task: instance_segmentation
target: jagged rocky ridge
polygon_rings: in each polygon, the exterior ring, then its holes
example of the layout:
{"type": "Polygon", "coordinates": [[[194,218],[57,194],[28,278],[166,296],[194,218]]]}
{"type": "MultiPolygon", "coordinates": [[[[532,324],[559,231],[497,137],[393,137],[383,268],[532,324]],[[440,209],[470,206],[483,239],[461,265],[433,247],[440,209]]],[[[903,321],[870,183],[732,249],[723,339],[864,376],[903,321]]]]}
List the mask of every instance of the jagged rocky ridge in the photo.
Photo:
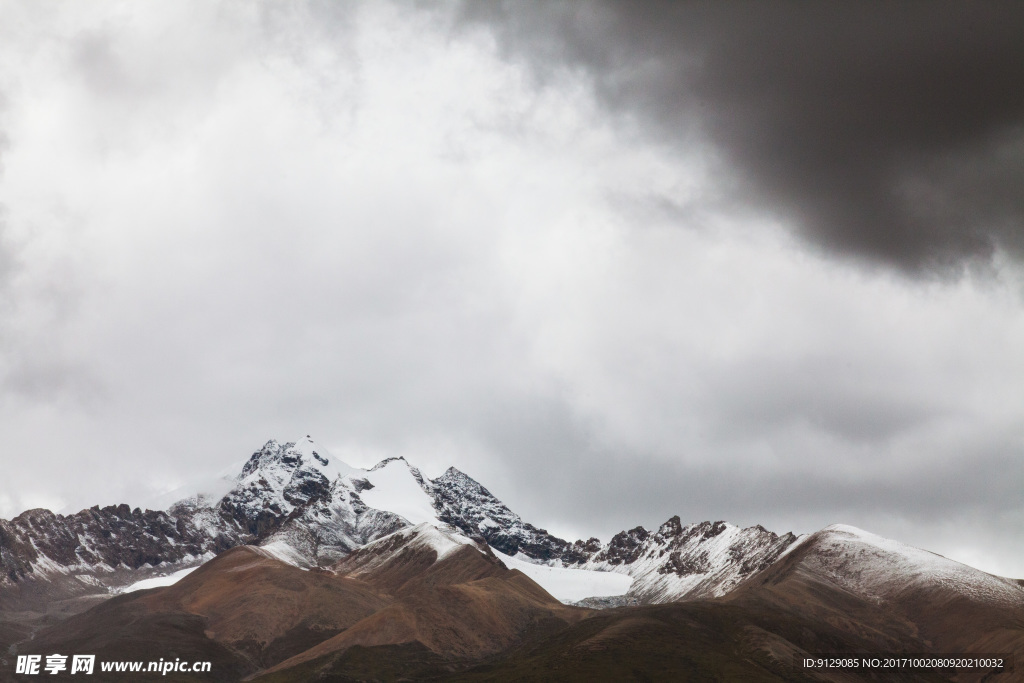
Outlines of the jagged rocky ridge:
{"type": "Polygon", "coordinates": [[[482,536],[491,546],[508,555],[524,555],[530,559],[552,565],[624,573],[634,578],[634,584],[624,602],[655,602],[722,595],[750,575],[768,566],[797,539],[791,532],[780,536],[759,526],[743,529],[722,521],[683,525],[677,515],[652,532],[640,527],[618,533],[605,545],[595,538],[569,543],[525,522],[478,483],[454,468],[430,483],[439,518],[468,534],[482,536]]]}
{"type": "Polygon", "coordinates": [[[0,564],[5,582],[16,582],[36,574],[59,573],[98,570],[111,572],[118,568],[136,569],[149,565],[185,563],[209,557],[238,543],[240,539],[226,528],[210,535],[204,532],[187,511],[175,513],[135,509],[123,504],[118,506],[93,507],[71,515],[57,515],[46,509],[29,510],[9,521],[0,519],[0,564]]]}
{"type": "Polygon", "coordinates": [[[634,578],[629,594],[613,603],[658,602],[723,594],[768,565],[797,539],[791,534],[777,535],[759,527],[743,529],[723,522],[684,525],[675,516],[653,532],[639,527],[615,535],[607,545],[594,538],[570,543],[524,521],[474,479],[452,467],[433,481],[400,458],[386,460],[367,471],[350,468],[326,453],[308,438],[290,444],[270,440],[247,460],[230,491],[215,500],[200,495],[180,501],[165,511],[133,510],[125,506],[93,508],[66,516],[33,509],[9,521],[0,521],[0,581],[9,584],[78,576],[83,592],[138,579],[143,572],[162,572],[197,564],[226,549],[241,544],[260,545],[277,556],[299,566],[326,566],[350,554],[353,550],[404,527],[426,521],[447,524],[509,556],[551,566],[617,572],[634,578]],[[381,494],[378,486],[409,485],[400,501],[375,508],[366,502],[381,494]],[[419,509],[400,507],[418,496],[423,496],[419,509]]]}

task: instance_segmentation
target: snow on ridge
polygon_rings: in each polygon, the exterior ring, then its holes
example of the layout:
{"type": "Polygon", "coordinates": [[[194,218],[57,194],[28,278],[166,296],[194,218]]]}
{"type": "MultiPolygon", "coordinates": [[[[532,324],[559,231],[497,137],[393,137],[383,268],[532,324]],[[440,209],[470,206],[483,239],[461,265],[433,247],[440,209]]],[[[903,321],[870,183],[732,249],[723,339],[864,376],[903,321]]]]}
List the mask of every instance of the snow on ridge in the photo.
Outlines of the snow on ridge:
{"type": "Polygon", "coordinates": [[[992,575],[929,551],[924,550],[847,525],[835,524],[825,528],[813,535],[819,546],[830,552],[811,554],[809,562],[838,584],[877,598],[884,598],[914,587],[938,586],[955,591],[976,600],[1024,606],[1024,587],[1008,579],[992,575]]]}
{"type": "Polygon", "coordinates": [[[864,545],[885,553],[900,556],[915,563],[925,570],[942,570],[959,567],[975,572],[984,573],[935,553],[910,546],[898,541],[880,536],[853,526],[841,524],[833,524],[824,528],[817,534],[821,537],[829,539],[833,543],[845,542],[864,545]]]}
{"type": "Polygon", "coordinates": [[[409,546],[429,547],[437,553],[437,560],[441,560],[462,546],[469,546],[479,550],[475,542],[461,533],[453,530],[444,530],[430,523],[422,523],[393,533],[413,536],[409,546]]]}
{"type": "Polygon", "coordinates": [[[254,549],[265,556],[304,570],[308,570],[309,564],[305,556],[298,550],[283,540],[273,540],[260,546],[254,546],[254,549]]]}
{"type": "Polygon", "coordinates": [[[407,539],[407,543],[400,548],[413,547],[425,547],[436,551],[438,561],[447,556],[462,546],[469,546],[481,551],[476,542],[448,525],[425,522],[397,530],[362,546],[359,551],[372,550],[376,547],[385,547],[399,538],[407,539]]]}

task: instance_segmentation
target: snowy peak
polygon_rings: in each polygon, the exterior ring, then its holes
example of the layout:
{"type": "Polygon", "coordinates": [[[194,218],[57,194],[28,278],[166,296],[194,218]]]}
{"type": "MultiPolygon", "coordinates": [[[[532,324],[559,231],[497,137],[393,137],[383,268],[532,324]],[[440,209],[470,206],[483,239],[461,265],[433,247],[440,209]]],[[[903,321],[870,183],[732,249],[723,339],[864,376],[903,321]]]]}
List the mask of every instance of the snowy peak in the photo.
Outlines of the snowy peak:
{"type": "Polygon", "coordinates": [[[405,526],[423,523],[440,524],[434,506],[431,482],[402,458],[388,458],[367,471],[350,467],[307,436],[296,442],[269,441],[246,462],[234,488],[218,502],[217,512],[235,526],[245,542],[260,545],[288,558],[289,562],[302,566],[315,566],[336,561],[361,546],[405,526]]]}
{"type": "Polygon", "coordinates": [[[307,436],[297,442],[282,443],[271,439],[244,464],[236,485],[220,502],[221,509],[242,526],[245,531],[256,536],[261,536],[283,518],[320,500],[330,500],[333,482],[359,472],[333,456],[307,436]]]}
{"type": "Polygon", "coordinates": [[[360,471],[350,466],[328,452],[326,448],[317,443],[307,434],[305,437],[290,445],[290,448],[286,443],[286,450],[293,451],[302,457],[304,464],[318,470],[331,482],[341,477],[360,471]]]}
{"type": "Polygon", "coordinates": [[[811,535],[801,545],[799,550],[804,566],[847,590],[873,598],[892,599],[920,590],[953,593],[986,603],[1024,606],[1024,587],[1012,580],[994,576],[939,555],[870,533],[855,527],[837,524],[829,526],[811,535]]]}
{"type": "Polygon", "coordinates": [[[309,504],[312,500],[329,495],[330,481],[321,470],[320,463],[314,459],[312,452],[304,453],[292,443],[281,444],[274,439],[266,443],[261,450],[254,453],[244,466],[237,486],[222,501],[221,505],[252,533],[260,534],[260,519],[287,515],[297,508],[309,504]]]}
{"type": "Polygon", "coordinates": [[[470,492],[493,499],[492,494],[476,481],[455,467],[451,465],[443,474],[434,481],[435,483],[442,484],[452,489],[466,492],[470,492]]]}
{"type": "Polygon", "coordinates": [[[333,456],[324,448],[316,443],[308,435],[299,441],[282,443],[272,438],[258,451],[253,454],[243,467],[240,479],[244,479],[260,471],[271,471],[278,470],[289,472],[298,468],[302,468],[318,472],[330,482],[341,476],[345,476],[359,471],[333,456]]]}
{"type": "Polygon", "coordinates": [[[470,535],[480,535],[494,548],[509,556],[514,556],[520,553],[538,561],[558,561],[572,552],[572,544],[526,522],[475,480],[451,466],[445,473],[431,482],[432,495],[439,519],[460,529],[470,535]]]}
{"type": "MultiPolygon", "coordinates": [[[[346,553],[353,547],[375,536],[360,517],[366,508],[349,479],[362,473],[336,458],[308,436],[298,441],[282,443],[271,439],[245,463],[234,488],[219,501],[216,512],[232,522],[249,543],[261,543],[282,531],[288,531],[288,538],[301,548],[308,561],[315,564],[321,542],[336,546],[332,553],[346,553]]],[[[378,521],[383,534],[394,529],[394,520],[386,515],[378,515],[378,521]]]]}

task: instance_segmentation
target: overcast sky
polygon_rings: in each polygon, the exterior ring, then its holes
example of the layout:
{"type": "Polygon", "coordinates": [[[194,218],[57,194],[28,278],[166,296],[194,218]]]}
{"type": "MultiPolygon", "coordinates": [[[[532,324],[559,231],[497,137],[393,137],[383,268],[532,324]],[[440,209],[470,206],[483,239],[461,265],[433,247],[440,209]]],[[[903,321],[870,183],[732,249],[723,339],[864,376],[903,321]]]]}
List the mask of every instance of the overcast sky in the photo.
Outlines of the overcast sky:
{"type": "Polygon", "coordinates": [[[476,478],[528,520],[570,539],[659,524],[673,514],[802,533],[842,521],[1006,575],[1024,577],[1024,84],[1024,16],[1018,3],[875,5],[730,3],[266,3],[196,2],[0,2],[0,517],[38,506],[75,509],[97,503],[137,502],[242,460],[270,438],[293,441],[306,433],[354,466],[401,454],[434,477],[452,463],[476,478]]]}

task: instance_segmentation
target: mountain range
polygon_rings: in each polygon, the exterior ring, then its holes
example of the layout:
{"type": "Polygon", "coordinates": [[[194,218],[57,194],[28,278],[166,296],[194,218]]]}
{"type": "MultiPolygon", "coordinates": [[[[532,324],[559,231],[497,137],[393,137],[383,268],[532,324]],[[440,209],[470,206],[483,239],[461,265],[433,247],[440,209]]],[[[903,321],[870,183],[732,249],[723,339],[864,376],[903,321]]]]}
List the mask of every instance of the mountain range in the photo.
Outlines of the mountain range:
{"type": "MultiPolygon", "coordinates": [[[[67,516],[36,508],[0,524],[0,653],[0,680],[30,680],[12,673],[17,655],[84,652],[112,660],[192,659],[213,663],[204,680],[556,680],[1022,680],[1012,661],[1024,653],[1024,584],[840,524],[800,537],[718,521],[684,524],[675,516],[653,531],[637,526],[602,542],[595,538],[569,542],[525,521],[470,476],[452,467],[433,480],[402,458],[389,458],[366,470],[349,467],[307,437],[296,442],[269,441],[232,476],[225,476],[159,511],[97,506],[67,516]],[[1003,667],[967,670],[834,671],[803,669],[802,659],[819,653],[967,653],[1004,655],[1003,667]]],[[[166,680],[196,680],[195,675],[170,674],[166,680]]]]}

